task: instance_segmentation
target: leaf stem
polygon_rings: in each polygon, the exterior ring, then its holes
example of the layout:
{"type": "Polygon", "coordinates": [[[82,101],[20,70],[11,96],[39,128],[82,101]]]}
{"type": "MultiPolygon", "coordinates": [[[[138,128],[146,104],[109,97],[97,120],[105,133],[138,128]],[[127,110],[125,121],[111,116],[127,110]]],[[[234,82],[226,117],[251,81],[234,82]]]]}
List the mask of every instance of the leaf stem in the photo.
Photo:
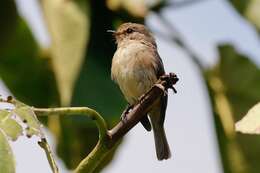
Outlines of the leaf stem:
{"type": "Polygon", "coordinates": [[[41,116],[58,115],[77,115],[79,114],[84,115],[90,118],[95,121],[99,131],[99,139],[103,139],[106,135],[107,131],[107,125],[105,121],[99,113],[92,109],[87,107],[63,107],[61,108],[33,108],[33,109],[37,116],[41,116]]]}

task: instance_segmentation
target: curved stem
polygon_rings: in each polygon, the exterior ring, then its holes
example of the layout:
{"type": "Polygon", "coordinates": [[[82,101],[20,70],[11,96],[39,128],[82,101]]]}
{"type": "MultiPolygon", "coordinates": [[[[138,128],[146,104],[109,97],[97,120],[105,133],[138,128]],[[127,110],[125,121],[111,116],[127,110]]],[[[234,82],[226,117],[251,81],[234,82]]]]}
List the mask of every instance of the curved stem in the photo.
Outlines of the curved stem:
{"type": "Polygon", "coordinates": [[[85,107],[65,107],[63,108],[33,108],[33,110],[37,115],[38,116],[47,116],[52,114],[55,115],[75,115],[79,114],[88,116],[89,117],[93,120],[95,120],[97,126],[99,131],[99,139],[97,144],[95,147],[91,152],[86,158],[82,160],[75,170],[74,172],[77,173],[92,173],[101,162],[110,150],[111,149],[107,147],[106,143],[106,139],[108,139],[107,134],[107,126],[105,121],[99,113],[92,109],[85,107]]]}
{"type": "Polygon", "coordinates": [[[99,131],[99,139],[101,140],[106,137],[107,131],[107,125],[105,121],[99,113],[92,109],[87,107],[65,107],[63,108],[33,108],[33,110],[37,115],[38,116],[47,116],[51,114],[62,115],[75,115],[79,114],[84,115],[91,118],[93,121],[94,119],[96,123],[99,131]]]}
{"type": "Polygon", "coordinates": [[[74,173],[92,173],[96,169],[98,165],[100,165],[103,160],[107,155],[111,149],[106,146],[104,142],[102,142],[99,140],[97,144],[93,150],[89,153],[87,157],[83,159],[74,171],[74,173]]]}

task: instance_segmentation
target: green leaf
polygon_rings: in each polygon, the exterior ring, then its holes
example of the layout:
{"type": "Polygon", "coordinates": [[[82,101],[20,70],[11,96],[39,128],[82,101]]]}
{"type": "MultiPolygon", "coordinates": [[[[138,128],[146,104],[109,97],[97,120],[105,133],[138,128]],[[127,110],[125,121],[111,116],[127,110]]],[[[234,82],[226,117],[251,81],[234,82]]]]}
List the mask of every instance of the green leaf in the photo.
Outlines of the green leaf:
{"type": "Polygon", "coordinates": [[[21,118],[22,121],[26,124],[27,124],[26,133],[28,137],[30,137],[34,135],[38,136],[42,138],[44,136],[41,130],[41,125],[33,111],[32,108],[31,108],[27,106],[22,106],[24,107],[20,107],[14,110],[14,113],[21,118]]]}
{"type": "Polygon", "coordinates": [[[22,135],[23,130],[20,124],[15,120],[11,118],[11,113],[5,110],[0,110],[0,129],[2,129],[9,138],[14,141],[21,135],[22,135]]]}
{"type": "Polygon", "coordinates": [[[241,120],[237,122],[235,128],[236,126],[236,131],[244,133],[253,134],[260,134],[260,103],[258,103],[248,111],[248,112],[241,120]]]}
{"type": "MultiPolygon", "coordinates": [[[[124,100],[119,88],[111,79],[110,71],[112,59],[116,46],[111,34],[107,33],[106,30],[113,29],[113,19],[116,18],[116,14],[106,8],[105,1],[89,1],[91,4],[91,21],[94,21],[91,26],[90,41],[87,48],[87,53],[86,57],[87,61],[84,62],[80,75],[75,87],[72,103],[73,106],[88,106],[98,111],[106,120],[109,123],[110,127],[117,122],[120,121],[120,116],[127,103],[124,100]]],[[[61,119],[61,132],[60,136],[57,136],[58,146],[58,154],[63,160],[69,168],[75,168],[80,161],[93,149],[98,139],[98,132],[94,123],[90,120],[81,116],[74,116],[61,119]]],[[[104,167],[106,164],[102,164],[104,167]]]]}
{"type": "Polygon", "coordinates": [[[247,9],[247,8],[249,4],[252,0],[228,0],[240,14],[244,14],[247,9]]]}
{"type": "Polygon", "coordinates": [[[242,116],[245,115],[248,110],[260,100],[260,71],[256,65],[246,56],[239,53],[231,46],[227,45],[219,46],[219,52],[221,57],[219,66],[220,74],[221,79],[223,80],[227,95],[231,102],[236,120],[241,119],[242,116]]]}
{"type": "Polygon", "coordinates": [[[0,168],[1,172],[6,173],[15,173],[15,163],[13,154],[10,146],[6,137],[3,133],[1,129],[0,130],[0,168]]]}
{"type": "Polygon", "coordinates": [[[51,46],[51,55],[52,63],[58,86],[62,105],[66,106],[70,104],[75,82],[78,77],[84,58],[86,50],[85,48],[89,38],[90,23],[88,11],[88,1],[71,1],[49,0],[42,0],[41,3],[43,10],[46,22],[48,26],[52,41],[51,46]]]}
{"type": "Polygon", "coordinates": [[[0,47],[0,76],[1,78],[13,94],[15,95],[17,99],[21,100],[31,105],[39,107],[46,107],[50,105],[56,105],[58,102],[58,96],[56,88],[54,79],[54,75],[50,68],[49,63],[48,55],[46,52],[42,52],[36,43],[27,25],[22,19],[18,18],[18,20],[12,31],[13,31],[8,41],[2,49],[0,47]]]}
{"type": "MultiPolygon", "coordinates": [[[[25,130],[27,137],[30,137],[34,135],[40,137],[40,141],[38,143],[42,149],[44,149],[46,155],[50,166],[53,172],[54,173],[58,173],[58,168],[56,164],[49,146],[41,128],[41,124],[38,120],[32,108],[21,102],[17,100],[16,100],[9,96],[7,100],[0,98],[0,102],[8,103],[12,104],[15,108],[10,112],[6,110],[1,110],[0,108],[0,130],[1,134],[3,132],[13,140],[15,140],[22,134],[23,130],[22,126],[16,121],[18,121],[27,125],[26,129],[25,130]]],[[[0,163],[1,161],[1,150],[0,152],[0,163]]],[[[2,170],[0,166],[0,168],[1,172],[2,170]]],[[[1,143],[0,142],[0,147],[1,147],[1,143]]],[[[0,165],[1,166],[1,162],[0,165]]]]}
{"type": "Polygon", "coordinates": [[[15,1],[11,0],[5,0],[0,2],[0,39],[1,40],[0,45],[0,50],[4,48],[6,43],[8,42],[10,37],[11,37],[18,18],[16,9],[15,5],[15,1]],[[8,15],[8,19],[7,21],[7,17],[8,15]]]}

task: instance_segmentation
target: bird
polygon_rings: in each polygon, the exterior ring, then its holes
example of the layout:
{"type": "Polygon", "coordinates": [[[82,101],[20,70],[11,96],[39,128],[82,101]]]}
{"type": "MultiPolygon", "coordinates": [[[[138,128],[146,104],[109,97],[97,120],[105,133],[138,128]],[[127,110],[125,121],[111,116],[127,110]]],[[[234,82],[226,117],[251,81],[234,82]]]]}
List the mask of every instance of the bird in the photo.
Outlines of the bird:
{"type": "MultiPolygon", "coordinates": [[[[149,30],[142,24],[128,22],[120,25],[113,33],[117,46],[117,48],[112,59],[111,72],[111,79],[116,82],[129,105],[133,105],[138,102],[138,98],[144,94],[155,84],[159,77],[165,74],[163,63],[157,51],[157,45],[153,36],[149,30]]],[[[171,153],[164,129],[165,116],[168,96],[165,93],[159,100],[146,115],[141,119],[141,123],[147,131],[151,131],[151,127],[153,130],[154,138],[155,142],[156,154],[158,160],[165,160],[171,158],[171,153]]]]}

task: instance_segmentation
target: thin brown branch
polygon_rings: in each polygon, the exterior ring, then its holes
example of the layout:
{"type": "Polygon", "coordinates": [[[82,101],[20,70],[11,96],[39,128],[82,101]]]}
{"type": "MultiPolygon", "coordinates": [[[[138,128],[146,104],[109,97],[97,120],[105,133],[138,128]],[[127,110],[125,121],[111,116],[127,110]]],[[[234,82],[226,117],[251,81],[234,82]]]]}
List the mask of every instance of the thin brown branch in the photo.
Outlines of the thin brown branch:
{"type": "Polygon", "coordinates": [[[109,145],[113,144],[116,142],[122,137],[132,128],[139,122],[141,118],[147,114],[160,97],[167,93],[167,90],[170,88],[174,89],[173,86],[178,80],[177,76],[174,74],[169,74],[171,75],[166,75],[161,77],[158,81],[145,95],[141,97],[139,102],[135,105],[134,106],[130,112],[125,115],[126,117],[126,121],[121,121],[114,127],[110,130],[108,134],[110,139],[109,145]]]}

